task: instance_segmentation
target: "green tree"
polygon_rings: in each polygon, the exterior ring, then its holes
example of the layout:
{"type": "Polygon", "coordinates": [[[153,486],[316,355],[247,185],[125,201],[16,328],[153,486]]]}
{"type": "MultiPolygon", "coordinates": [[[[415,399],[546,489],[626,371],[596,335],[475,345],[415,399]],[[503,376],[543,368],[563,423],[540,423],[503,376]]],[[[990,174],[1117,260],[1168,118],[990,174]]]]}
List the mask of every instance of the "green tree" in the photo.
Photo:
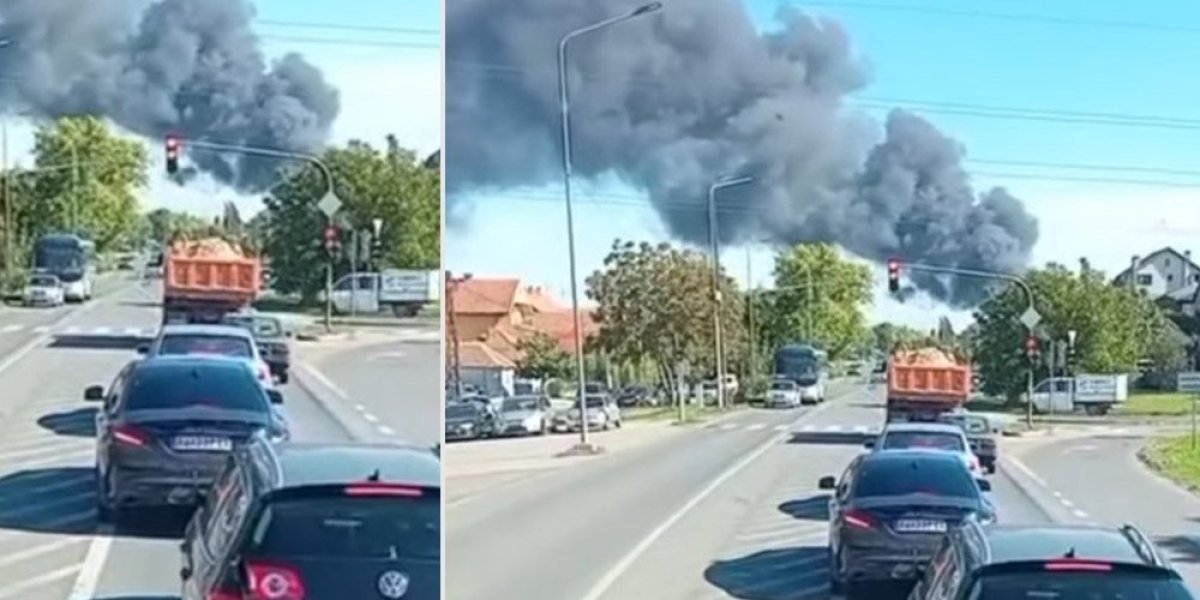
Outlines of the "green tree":
{"type": "Polygon", "coordinates": [[[35,133],[33,181],[33,202],[20,207],[17,217],[29,239],[54,230],[74,230],[94,241],[101,252],[127,245],[138,230],[138,190],[148,182],[148,154],[138,141],[116,137],[101,119],[93,117],[66,117],[43,126],[35,133]]]}
{"type": "Polygon", "coordinates": [[[867,266],[844,260],[833,245],[824,243],[808,243],[796,245],[779,253],[775,261],[775,291],[766,295],[763,305],[769,345],[774,347],[787,342],[803,340],[826,349],[831,360],[839,360],[853,353],[863,339],[866,331],[866,321],[863,308],[871,303],[871,274],[867,266]]]}
{"type": "MultiPolygon", "coordinates": [[[[381,239],[384,267],[435,269],[440,265],[440,177],[438,171],[421,167],[414,152],[400,148],[393,136],[388,136],[388,147],[382,152],[361,141],[353,141],[343,148],[330,149],[321,157],[332,172],[335,192],[343,206],[335,218],[344,230],[371,231],[373,219],[382,219],[381,239]]],[[[321,242],[325,218],[316,205],[326,192],[325,181],[317,168],[309,164],[283,180],[264,201],[266,214],[259,224],[265,224],[265,249],[270,259],[278,291],[285,293],[297,293],[310,302],[323,287],[326,255],[321,242]]],[[[337,273],[343,273],[349,270],[348,251],[336,263],[337,273]]],[[[343,235],[343,248],[350,248],[350,235],[343,235]]]]}
{"type": "Polygon", "coordinates": [[[155,208],[144,215],[142,228],[144,235],[157,242],[163,243],[167,241],[178,232],[198,232],[207,228],[208,224],[203,218],[184,212],[176,212],[166,208],[155,208]]]}
{"type": "Polygon", "coordinates": [[[572,356],[563,350],[555,339],[546,333],[539,331],[519,341],[517,348],[520,353],[520,359],[517,363],[518,373],[521,377],[537,379],[563,378],[569,376],[572,372],[572,356]]]}
{"type": "MultiPolygon", "coordinates": [[[[682,383],[692,383],[715,373],[712,285],[712,272],[704,255],[665,244],[655,245],[616,240],[602,268],[587,278],[587,295],[599,305],[595,315],[601,327],[594,343],[612,358],[633,364],[651,361],[658,368],[661,380],[672,390],[682,383]]],[[[722,293],[721,315],[728,372],[738,372],[744,360],[747,339],[744,318],[744,300],[734,281],[723,273],[719,277],[722,293]]]]}
{"type": "MultiPolygon", "coordinates": [[[[1066,340],[1071,329],[1077,332],[1076,356],[1078,372],[1105,373],[1134,372],[1139,359],[1145,356],[1153,339],[1164,331],[1162,314],[1143,293],[1111,285],[1102,274],[1093,270],[1076,274],[1059,265],[1049,265],[1043,269],[1030,271],[1023,277],[1033,292],[1035,308],[1042,318],[1036,334],[1044,340],[1066,340]]],[[[1015,401],[1025,390],[1029,365],[1024,353],[1025,328],[1018,319],[1028,306],[1024,294],[1015,286],[1010,286],[980,306],[975,315],[977,326],[973,338],[973,355],[984,382],[983,392],[1015,401]]],[[[1035,380],[1049,375],[1045,364],[1039,364],[1035,372],[1035,380]]],[[[1047,346],[1042,356],[1049,356],[1047,346]]]]}

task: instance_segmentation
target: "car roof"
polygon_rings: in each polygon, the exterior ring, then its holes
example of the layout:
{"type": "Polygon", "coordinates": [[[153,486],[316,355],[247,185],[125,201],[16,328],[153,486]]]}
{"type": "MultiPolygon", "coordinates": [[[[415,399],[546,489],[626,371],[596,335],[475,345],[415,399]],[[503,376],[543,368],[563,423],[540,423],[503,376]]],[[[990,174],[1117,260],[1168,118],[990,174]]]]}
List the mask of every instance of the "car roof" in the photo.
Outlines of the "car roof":
{"type": "Polygon", "coordinates": [[[1119,528],[1087,525],[1062,525],[1030,526],[994,525],[985,530],[990,552],[989,564],[1052,560],[1058,558],[1065,558],[1074,551],[1071,558],[1115,563],[1144,564],[1149,562],[1142,555],[1136,542],[1119,528]]]}
{"type": "Polygon", "coordinates": [[[251,334],[243,327],[232,325],[200,324],[170,324],[162,326],[159,336],[180,335],[198,335],[221,336],[248,338],[252,338],[251,334]]]}
{"type": "Polygon", "coordinates": [[[224,370],[237,370],[241,372],[246,372],[246,365],[244,359],[234,357],[211,355],[161,355],[133,361],[135,371],[174,370],[192,368],[217,371],[224,370]]]}
{"type": "Polygon", "coordinates": [[[431,448],[406,444],[326,444],[287,442],[267,445],[273,449],[274,461],[277,470],[275,488],[347,484],[365,481],[377,471],[381,482],[402,483],[440,489],[441,475],[441,461],[431,448]]]}
{"type": "Polygon", "coordinates": [[[962,435],[962,429],[956,425],[945,423],[896,423],[886,425],[883,431],[884,434],[894,432],[940,433],[950,433],[956,435],[962,435]]]}
{"type": "Polygon", "coordinates": [[[871,453],[863,455],[864,463],[890,463],[913,462],[938,462],[943,461],[961,464],[961,458],[956,454],[948,452],[923,450],[924,449],[898,449],[871,453]]]}

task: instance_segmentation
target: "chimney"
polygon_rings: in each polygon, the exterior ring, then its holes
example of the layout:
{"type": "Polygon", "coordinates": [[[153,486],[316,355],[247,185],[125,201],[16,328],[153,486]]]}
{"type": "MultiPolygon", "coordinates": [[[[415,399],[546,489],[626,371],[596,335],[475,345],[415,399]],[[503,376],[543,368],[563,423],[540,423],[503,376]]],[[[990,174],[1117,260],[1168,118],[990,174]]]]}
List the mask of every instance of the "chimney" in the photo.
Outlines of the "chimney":
{"type": "Polygon", "coordinates": [[[1136,288],[1137,283],[1137,273],[1140,262],[1140,257],[1137,255],[1132,255],[1131,262],[1129,284],[1131,288],[1136,288]]]}

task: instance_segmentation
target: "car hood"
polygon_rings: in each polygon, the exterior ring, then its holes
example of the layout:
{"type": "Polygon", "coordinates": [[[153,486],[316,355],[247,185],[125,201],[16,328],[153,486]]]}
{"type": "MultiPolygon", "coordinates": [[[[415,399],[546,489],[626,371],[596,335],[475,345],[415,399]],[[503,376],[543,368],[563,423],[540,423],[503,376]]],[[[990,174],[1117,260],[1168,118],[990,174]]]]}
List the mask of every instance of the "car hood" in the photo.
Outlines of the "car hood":
{"type": "Polygon", "coordinates": [[[502,412],[501,416],[508,421],[523,421],[530,418],[535,417],[540,415],[540,412],[535,410],[517,410],[515,411],[508,411],[502,412]]]}
{"type": "Polygon", "coordinates": [[[477,423],[478,418],[474,417],[445,417],[445,424],[448,426],[458,426],[477,423]]]}

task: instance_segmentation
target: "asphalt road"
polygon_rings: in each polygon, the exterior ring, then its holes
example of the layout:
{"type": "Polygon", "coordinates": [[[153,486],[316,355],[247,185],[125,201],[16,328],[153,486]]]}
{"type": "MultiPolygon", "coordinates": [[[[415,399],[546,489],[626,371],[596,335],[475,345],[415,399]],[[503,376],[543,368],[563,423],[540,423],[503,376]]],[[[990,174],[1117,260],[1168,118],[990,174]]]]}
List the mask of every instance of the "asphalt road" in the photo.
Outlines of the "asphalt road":
{"type": "MultiPolygon", "coordinates": [[[[817,490],[816,481],[825,474],[837,475],[883,421],[879,389],[841,382],[832,401],[821,407],[786,411],[751,410],[660,444],[629,450],[545,477],[531,478],[525,485],[507,486],[447,508],[447,599],[454,600],[493,598],[608,600],[641,597],[672,599],[740,598],[750,600],[827,597],[825,555],[825,496],[817,490]]],[[[1003,473],[993,477],[993,497],[1005,521],[1040,522],[1047,518],[1003,473]]]]}
{"type": "Polygon", "coordinates": [[[1146,469],[1135,455],[1148,439],[1137,433],[1118,435],[1103,435],[1062,441],[1032,448],[1021,459],[1023,466],[1032,472],[1035,485],[1046,489],[1060,507],[1058,519],[1071,522],[1094,522],[1112,524],[1132,523],[1145,531],[1173,561],[1192,591],[1200,590],[1200,499],[1146,469]]]}
{"type": "MultiPolygon", "coordinates": [[[[183,524],[179,514],[152,515],[134,531],[97,532],[92,475],[94,460],[94,408],[82,401],[82,389],[91,384],[108,384],[122,364],[136,358],[137,331],[153,333],[160,317],[153,302],[159,288],[120,280],[115,293],[84,306],[66,310],[0,310],[0,470],[0,600],[78,600],[97,599],[145,600],[176,597],[178,589],[178,536],[183,524]]],[[[346,440],[347,434],[316,399],[292,385],[283,387],[285,406],[298,440],[346,440]]]]}
{"type": "MultiPolygon", "coordinates": [[[[400,441],[431,446],[441,440],[442,420],[440,344],[436,340],[426,341],[393,340],[366,344],[351,343],[346,349],[323,354],[306,362],[310,371],[315,370],[319,385],[329,389],[349,410],[344,411],[344,417],[355,422],[354,429],[364,439],[387,442],[400,441]]],[[[396,335],[407,333],[397,328],[396,335]]]]}

